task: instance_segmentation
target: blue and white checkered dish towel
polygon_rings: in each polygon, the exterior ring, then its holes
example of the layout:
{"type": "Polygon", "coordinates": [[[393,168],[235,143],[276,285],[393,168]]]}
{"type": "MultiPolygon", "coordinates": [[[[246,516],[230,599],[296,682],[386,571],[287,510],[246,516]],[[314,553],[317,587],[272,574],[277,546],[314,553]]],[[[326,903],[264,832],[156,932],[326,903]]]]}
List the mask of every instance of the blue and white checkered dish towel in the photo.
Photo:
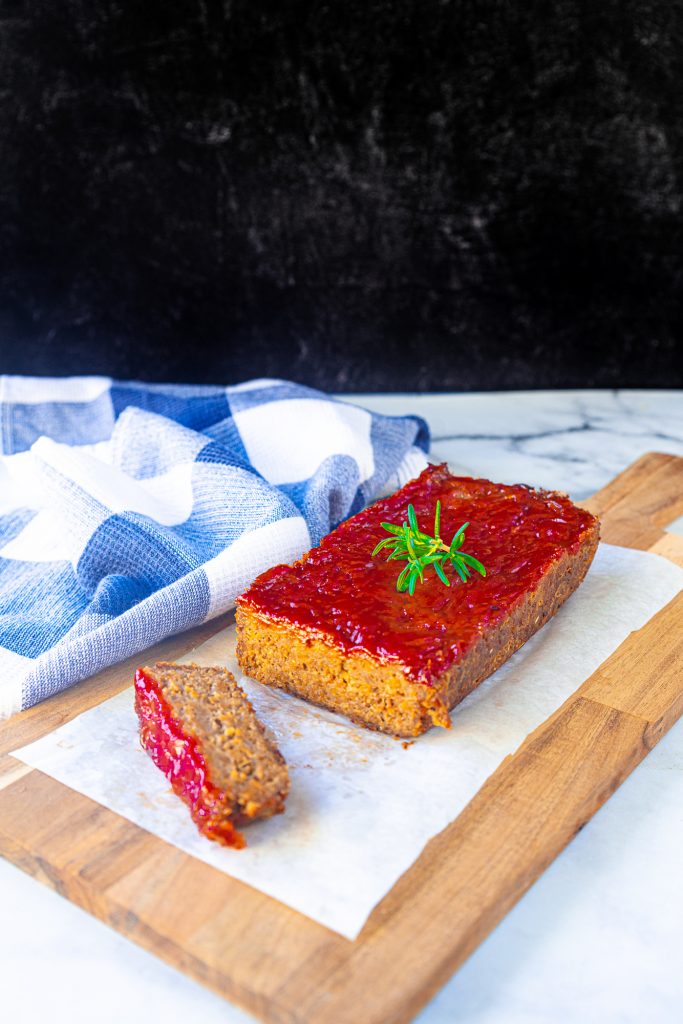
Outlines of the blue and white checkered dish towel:
{"type": "Polygon", "coordinates": [[[108,666],[230,608],[252,579],[271,564],[296,558],[344,518],[416,475],[426,465],[429,431],[420,418],[379,416],[310,389],[283,381],[256,380],[230,388],[123,383],[100,377],[60,379],[0,377],[0,718],[31,705],[108,666]]]}

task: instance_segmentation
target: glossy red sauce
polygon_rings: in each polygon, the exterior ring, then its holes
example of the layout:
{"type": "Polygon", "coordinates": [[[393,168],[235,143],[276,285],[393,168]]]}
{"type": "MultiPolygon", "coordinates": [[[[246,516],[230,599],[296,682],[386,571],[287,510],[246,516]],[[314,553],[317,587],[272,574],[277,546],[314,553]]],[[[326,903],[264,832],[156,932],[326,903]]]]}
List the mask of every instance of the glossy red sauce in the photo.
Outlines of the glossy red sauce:
{"type": "Polygon", "coordinates": [[[446,466],[432,466],[394,495],[375,504],[341,524],[297,564],[276,566],[260,576],[238,601],[266,618],[298,626],[307,636],[315,636],[347,652],[365,652],[382,661],[397,661],[410,679],[429,684],[474,645],[483,630],[507,616],[516,602],[536,587],[551,564],[566,552],[578,549],[587,531],[595,525],[595,518],[560,494],[534,491],[522,485],[509,486],[450,475],[446,466]],[[376,543],[388,535],[381,527],[382,520],[400,525],[407,517],[407,504],[414,504],[420,527],[431,535],[437,498],[441,500],[441,537],[448,543],[462,523],[469,521],[463,550],[479,559],[488,571],[485,579],[475,573],[464,585],[451,566],[446,570],[452,585],[447,588],[430,569],[412,597],[395,589],[396,578],[405,562],[386,562],[386,550],[371,558],[376,543]]]}
{"type": "Polygon", "coordinates": [[[140,736],[142,746],[169,781],[174,791],[189,806],[192,818],[202,834],[224,845],[239,848],[245,847],[245,840],[226,817],[225,803],[222,793],[210,782],[206,762],[194,738],[184,733],[156,681],[142,669],[137,669],[135,677],[135,707],[140,723],[140,736]]]}

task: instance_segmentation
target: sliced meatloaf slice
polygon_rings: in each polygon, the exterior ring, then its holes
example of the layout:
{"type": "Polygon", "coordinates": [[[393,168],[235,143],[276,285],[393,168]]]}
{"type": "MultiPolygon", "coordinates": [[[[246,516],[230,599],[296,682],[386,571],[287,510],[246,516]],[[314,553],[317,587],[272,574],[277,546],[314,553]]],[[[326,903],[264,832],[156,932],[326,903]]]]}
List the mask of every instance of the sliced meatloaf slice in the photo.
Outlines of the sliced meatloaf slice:
{"type": "Polygon", "coordinates": [[[170,782],[173,789],[188,805],[195,824],[204,835],[225,845],[242,848],[246,842],[236,827],[283,811],[289,787],[288,771],[282,755],[267,735],[244,692],[227,669],[160,662],[153,666],[138,669],[135,678],[135,707],[140,723],[141,744],[170,782]]]}

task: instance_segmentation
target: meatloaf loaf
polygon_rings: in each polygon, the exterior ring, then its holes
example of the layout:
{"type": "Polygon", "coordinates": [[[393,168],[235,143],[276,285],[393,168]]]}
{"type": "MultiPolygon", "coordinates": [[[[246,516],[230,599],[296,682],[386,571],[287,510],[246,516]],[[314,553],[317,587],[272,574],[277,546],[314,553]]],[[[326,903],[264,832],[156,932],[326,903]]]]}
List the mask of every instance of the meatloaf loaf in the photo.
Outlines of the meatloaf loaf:
{"type": "Polygon", "coordinates": [[[152,667],[138,668],[135,679],[135,705],[139,720],[142,746],[169,780],[173,789],[189,806],[193,820],[204,835],[225,845],[240,848],[246,844],[236,826],[283,811],[289,787],[288,771],[283,758],[276,746],[269,740],[248,699],[230,672],[225,669],[159,662],[152,667]]]}
{"type": "Polygon", "coordinates": [[[452,475],[445,465],[430,467],[394,495],[371,506],[341,524],[317,546],[292,565],[279,565],[261,574],[237,602],[238,659],[243,672],[262,683],[283,689],[373,729],[404,737],[418,736],[433,725],[450,726],[449,711],[495,670],[551,618],[582,581],[592,561],[599,538],[599,521],[562,494],[452,475]],[[485,565],[486,577],[474,573],[465,583],[453,572],[447,587],[434,571],[426,571],[412,594],[396,592],[396,577],[403,563],[386,559],[386,552],[372,556],[378,541],[387,536],[380,525],[385,521],[401,526],[412,503],[421,531],[432,527],[437,499],[441,504],[441,537],[447,541],[467,522],[465,550],[485,565]]]}

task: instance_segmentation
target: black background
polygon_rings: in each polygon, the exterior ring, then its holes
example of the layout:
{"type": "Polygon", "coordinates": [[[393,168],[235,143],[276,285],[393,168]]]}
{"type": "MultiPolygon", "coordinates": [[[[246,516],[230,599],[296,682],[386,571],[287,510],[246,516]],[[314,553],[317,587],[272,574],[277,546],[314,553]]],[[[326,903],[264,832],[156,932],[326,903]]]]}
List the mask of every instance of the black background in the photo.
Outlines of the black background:
{"type": "Polygon", "coordinates": [[[340,0],[336,3],[187,0],[32,0],[31,4],[0,0],[3,96],[0,106],[0,371],[31,373],[109,373],[120,377],[232,383],[256,375],[283,376],[335,390],[450,389],[568,386],[681,386],[681,332],[683,325],[683,13],[681,0],[527,3],[415,0],[340,0]]]}

